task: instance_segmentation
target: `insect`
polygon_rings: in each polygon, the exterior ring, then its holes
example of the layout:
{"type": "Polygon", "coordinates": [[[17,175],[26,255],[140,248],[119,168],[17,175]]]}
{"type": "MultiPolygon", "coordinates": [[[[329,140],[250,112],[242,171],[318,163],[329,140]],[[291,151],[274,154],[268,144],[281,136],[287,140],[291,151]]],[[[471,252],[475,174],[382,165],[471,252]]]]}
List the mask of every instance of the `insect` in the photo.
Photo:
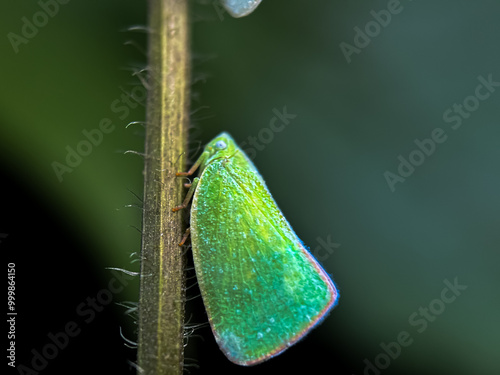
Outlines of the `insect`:
{"type": "Polygon", "coordinates": [[[237,18],[245,16],[253,12],[257,7],[260,4],[261,0],[221,0],[224,7],[232,16],[237,18]]]}
{"type": "Polygon", "coordinates": [[[190,227],[192,250],[197,278],[212,330],[220,348],[231,362],[241,365],[255,365],[279,354],[299,340],[324,318],[338,300],[338,293],[334,283],[297,236],[273,199],[263,179],[251,161],[228,133],[223,132],[211,141],[189,171],[176,173],[177,176],[190,176],[199,168],[199,177],[194,178],[183,204],[172,209],[176,211],[187,207],[192,196],[190,227]]]}

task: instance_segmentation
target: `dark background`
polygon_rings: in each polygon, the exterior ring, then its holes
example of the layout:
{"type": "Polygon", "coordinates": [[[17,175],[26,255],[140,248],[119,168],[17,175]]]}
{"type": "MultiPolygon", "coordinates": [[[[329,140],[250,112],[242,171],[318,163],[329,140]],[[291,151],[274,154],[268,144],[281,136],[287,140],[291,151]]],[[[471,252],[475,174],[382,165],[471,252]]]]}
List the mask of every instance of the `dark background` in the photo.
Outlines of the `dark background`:
{"type": "MultiPolygon", "coordinates": [[[[499,250],[500,203],[499,144],[500,86],[484,100],[474,100],[481,76],[500,83],[500,4],[495,1],[402,1],[386,26],[375,29],[373,13],[387,9],[391,1],[320,1],[264,0],[254,14],[242,19],[232,19],[208,1],[192,2],[193,93],[192,152],[222,131],[229,131],[248,150],[249,137],[255,137],[261,145],[254,160],[286,217],[306,244],[314,250],[329,240],[340,245],[321,262],[341,289],[340,303],[327,319],[304,340],[270,362],[248,369],[231,364],[220,352],[208,327],[193,332],[186,353],[190,373],[277,373],[303,368],[334,374],[363,374],[367,360],[374,364],[385,346],[407,331],[412,341],[380,371],[384,374],[499,374],[500,366],[497,356],[500,343],[499,250]],[[383,173],[398,173],[399,158],[419,157],[415,140],[424,141],[439,127],[447,136],[419,165],[391,190],[383,173]],[[369,43],[346,59],[339,44],[353,44],[357,28],[363,29],[373,27],[369,43]],[[458,129],[452,128],[458,122],[444,119],[447,110],[465,102],[475,108],[465,114],[458,129]],[[281,132],[269,132],[271,119],[285,107],[293,117],[281,132]],[[446,280],[452,283],[468,286],[450,303],[442,303],[446,280]],[[429,318],[424,319],[420,308],[431,308],[429,318]],[[419,313],[419,325],[409,321],[419,313]]],[[[128,122],[145,120],[142,103],[130,102],[129,111],[114,102],[125,92],[143,87],[131,71],[145,67],[146,35],[126,28],[147,23],[145,1],[73,0],[64,5],[15,52],[7,34],[22,35],[23,16],[30,20],[42,8],[34,1],[5,2],[0,13],[0,83],[1,250],[9,262],[16,262],[16,364],[30,366],[34,351],[40,351],[71,321],[81,330],[46,365],[41,374],[84,373],[133,373],[134,350],[126,348],[120,334],[134,341],[135,323],[117,303],[137,301],[137,281],[125,280],[126,286],[89,312],[89,298],[106,297],[109,282],[117,277],[106,266],[138,270],[134,255],[140,248],[141,209],[124,207],[141,202],[132,194],[142,195],[142,158],[123,151],[144,149],[141,126],[124,127],[128,122]],[[64,163],[68,146],[74,148],[85,138],[81,131],[96,129],[105,117],[115,126],[60,182],[51,166],[54,161],[64,163]]],[[[201,300],[196,298],[187,306],[191,324],[206,322],[201,300]]]]}

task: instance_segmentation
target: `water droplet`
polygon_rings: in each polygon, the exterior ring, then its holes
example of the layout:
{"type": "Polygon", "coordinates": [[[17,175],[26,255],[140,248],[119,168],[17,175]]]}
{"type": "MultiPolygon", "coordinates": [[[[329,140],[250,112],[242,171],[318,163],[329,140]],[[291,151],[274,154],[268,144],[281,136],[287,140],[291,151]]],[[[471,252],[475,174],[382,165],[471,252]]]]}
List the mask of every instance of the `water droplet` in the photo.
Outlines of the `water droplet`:
{"type": "Polygon", "coordinates": [[[245,16],[249,14],[260,4],[261,0],[222,0],[222,3],[228,12],[234,17],[241,17],[245,16]]]}

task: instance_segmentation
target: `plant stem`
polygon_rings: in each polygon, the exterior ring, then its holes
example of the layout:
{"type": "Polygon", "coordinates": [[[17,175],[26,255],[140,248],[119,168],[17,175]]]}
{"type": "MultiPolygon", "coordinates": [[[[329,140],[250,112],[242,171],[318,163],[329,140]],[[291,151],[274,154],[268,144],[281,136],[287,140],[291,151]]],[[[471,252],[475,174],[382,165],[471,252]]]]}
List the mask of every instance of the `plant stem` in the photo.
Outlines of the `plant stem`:
{"type": "Polygon", "coordinates": [[[178,245],[185,229],[181,213],[175,213],[170,209],[182,202],[183,188],[181,179],[175,177],[175,172],[185,170],[185,156],[187,137],[190,76],[189,67],[188,0],[149,0],[149,72],[146,137],[145,143],[144,200],[141,277],[140,284],[138,358],[139,373],[148,375],[171,374],[182,375],[183,365],[185,282],[183,249],[178,245]]]}

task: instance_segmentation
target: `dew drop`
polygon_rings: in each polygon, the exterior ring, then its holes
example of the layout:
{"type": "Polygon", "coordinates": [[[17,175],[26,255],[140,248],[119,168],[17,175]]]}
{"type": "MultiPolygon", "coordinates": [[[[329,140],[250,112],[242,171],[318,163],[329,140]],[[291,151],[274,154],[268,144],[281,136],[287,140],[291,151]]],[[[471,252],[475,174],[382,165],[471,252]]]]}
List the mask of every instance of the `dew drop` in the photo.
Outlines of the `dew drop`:
{"type": "Polygon", "coordinates": [[[249,14],[260,4],[261,0],[222,0],[222,3],[228,12],[234,17],[241,17],[245,16],[249,14]]]}

